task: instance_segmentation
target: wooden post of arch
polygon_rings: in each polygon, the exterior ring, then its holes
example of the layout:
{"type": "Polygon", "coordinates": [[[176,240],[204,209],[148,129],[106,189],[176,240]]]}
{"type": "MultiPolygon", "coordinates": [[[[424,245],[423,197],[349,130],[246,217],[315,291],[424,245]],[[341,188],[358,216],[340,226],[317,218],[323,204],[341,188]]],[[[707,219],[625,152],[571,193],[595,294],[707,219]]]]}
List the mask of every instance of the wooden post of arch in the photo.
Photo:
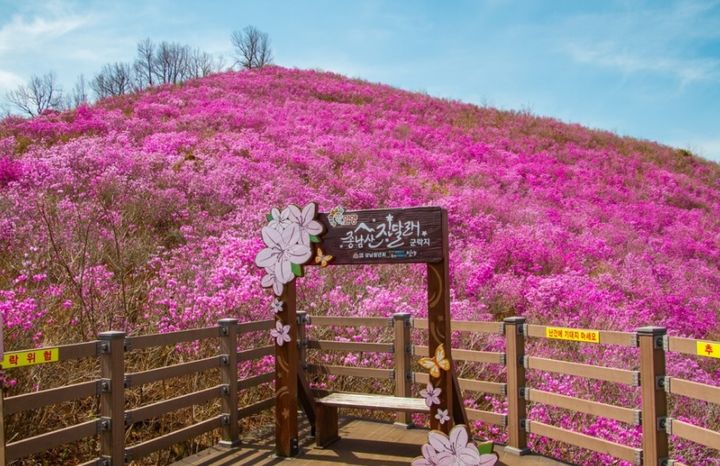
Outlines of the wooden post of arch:
{"type": "Polygon", "coordinates": [[[276,400],[275,407],[276,429],[276,452],[278,456],[288,457],[298,455],[298,422],[297,418],[298,398],[298,371],[299,357],[297,333],[296,286],[294,281],[285,285],[283,292],[279,299],[283,302],[283,310],[275,315],[277,320],[290,327],[289,333],[291,341],[280,346],[275,344],[275,392],[276,400]]]}
{"type": "Polygon", "coordinates": [[[436,388],[441,388],[440,404],[431,406],[430,424],[432,429],[437,429],[449,434],[453,421],[453,370],[451,353],[450,330],[449,293],[449,278],[447,222],[447,212],[443,209],[441,213],[442,225],[443,257],[441,261],[428,263],[427,270],[429,352],[430,356],[434,355],[438,346],[443,346],[446,356],[452,367],[449,371],[441,371],[439,379],[430,378],[436,388]],[[436,416],[439,410],[446,410],[452,421],[441,424],[436,416]]]}

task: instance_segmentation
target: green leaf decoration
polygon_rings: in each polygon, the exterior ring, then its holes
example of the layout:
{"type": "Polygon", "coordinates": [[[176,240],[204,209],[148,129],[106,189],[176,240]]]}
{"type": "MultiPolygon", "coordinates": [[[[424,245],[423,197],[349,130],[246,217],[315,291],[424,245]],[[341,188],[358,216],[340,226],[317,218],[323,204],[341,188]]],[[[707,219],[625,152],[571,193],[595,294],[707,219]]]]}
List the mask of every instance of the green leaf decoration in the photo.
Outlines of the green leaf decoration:
{"type": "Polygon", "coordinates": [[[490,442],[486,442],[478,444],[477,447],[480,454],[491,454],[493,451],[493,447],[494,445],[492,441],[488,441],[490,442]]]}
{"type": "Polygon", "coordinates": [[[273,217],[271,213],[270,214],[266,214],[266,217],[267,221],[272,221],[273,219],[273,217]]]}
{"type": "Polygon", "coordinates": [[[302,267],[301,265],[292,263],[291,266],[293,274],[297,277],[301,277],[303,276],[303,272],[302,267]]]}
{"type": "Polygon", "coordinates": [[[313,243],[320,243],[321,241],[319,237],[315,235],[310,235],[310,241],[313,243]]]}

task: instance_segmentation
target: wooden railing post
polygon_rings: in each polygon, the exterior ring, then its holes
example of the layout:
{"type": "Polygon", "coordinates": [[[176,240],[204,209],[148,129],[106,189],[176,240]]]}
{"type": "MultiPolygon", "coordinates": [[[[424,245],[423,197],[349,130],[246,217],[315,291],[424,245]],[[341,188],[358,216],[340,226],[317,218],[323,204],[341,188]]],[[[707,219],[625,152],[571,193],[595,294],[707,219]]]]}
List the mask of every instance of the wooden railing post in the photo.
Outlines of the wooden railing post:
{"type": "Polygon", "coordinates": [[[237,447],[240,443],[239,435],[240,431],[238,422],[237,353],[238,319],[233,318],[220,319],[218,323],[220,331],[220,348],[223,355],[223,364],[221,367],[221,373],[223,388],[222,404],[223,414],[226,418],[223,423],[221,446],[228,447],[237,447]]]}
{"type": "MultiPolygon", "coordinates": [[[[395,390],[395,396],[400,397],[411,397],[411,362],[410,319],[411,315],[408,313],[395,313],[393,316],[394,338],[394,358],[395,390]]],[[[411,414],[406,412],[398,412],[395,424],[410,428],[414,425],[412,421],[411,414]]]]}
{"type": "Polygon", "coordinates": [[[504,451],[516,455],[524,455],[530,453],[527,444],[527,434],[525,430],[526,410],[526,401],[522,393],[525,387],[525,373],[524,358],[525,354],[524,341],[524,331],[525,317],[516,316],[505,318],[504,323],[506,346],[507,385],[508,408],[508,443],[504,451]]]}
{"type": "Polygon", "coordinates": [[[306,356],[307,358],[307,331],[306,327],[308,319],[307,312],[305,311],[296,311],[298,326],[298,355],[300,367],[303,369],[305,369],[307,365],[306,356]]]}
{"type": "Polygon", "coordinates": [[[314,399],[310,386],[306,377],[308,340],[306,327],[310,319],[306,311],[297,311],[298,357],[298,367],[297,371],[298,383],[298,400],[310,423],[311,436],[315,438],[316,426],[316,417],[314,399]]]}
{"type": "Polygon", "coordinates": [[[660,466],[668,457],[668,437],[664,427],[667,420],[667,397],[664,388],[665,364],[665,355],[663,344],[666,329],[661,327],[643,327],[637,329],[638,340],[640,353],[640,380],[642,403],[641,423],[643,432],[642,447],[643,452],[642,462],[643,466],[660,466]]]}
{"type": "MultiPolygon", "coordinates": [[[[0,466],[6,466],[5,443],[5,434],[4,413],[4,409],[3,405],[4,401],[4,395],[1,385],[0,388],[0,466]]],[[[2,357],[2,352],[0,352],[0,357],[2,357]]]]}
{"type": "Polygon", "coordinates": [[[102,332],[98,335],[101,371],[100,392],[100,451],[101,457],[108,466],[119,466],[125,464],[125,394],[124,390],[125,368],[124,364],[125,346],[125,332],[117,331],[102,332]]]}

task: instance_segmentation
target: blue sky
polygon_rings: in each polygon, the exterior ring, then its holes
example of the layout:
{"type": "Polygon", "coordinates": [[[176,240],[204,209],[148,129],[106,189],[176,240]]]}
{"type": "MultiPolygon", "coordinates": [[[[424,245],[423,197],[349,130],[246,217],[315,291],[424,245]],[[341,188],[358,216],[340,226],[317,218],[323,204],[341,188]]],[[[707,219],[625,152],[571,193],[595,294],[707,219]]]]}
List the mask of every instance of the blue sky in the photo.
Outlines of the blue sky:
{"type": "Polygon", "coordinates": [[[80,73],[89,78],[106,62],[133,60],[137,41],[147,37],[190,44],[232,61],[231,32],[251,23],[270,34],[276,63],[283,66],[327,70],[428,94],[507,109],[520,110],[690,149],[707,158],[720,162],[720,0],[656,1],[432,1],[154,1],[0,1],[0,97],[33,75],[53,70],[68,91],[80,73]]]}

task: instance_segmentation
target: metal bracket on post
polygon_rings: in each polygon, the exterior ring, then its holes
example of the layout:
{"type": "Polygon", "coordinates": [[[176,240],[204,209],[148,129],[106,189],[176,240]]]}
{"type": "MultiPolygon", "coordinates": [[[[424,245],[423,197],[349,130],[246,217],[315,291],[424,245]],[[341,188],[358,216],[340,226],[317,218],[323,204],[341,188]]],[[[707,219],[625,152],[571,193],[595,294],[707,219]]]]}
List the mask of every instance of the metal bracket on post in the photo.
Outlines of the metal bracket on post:
{"type": "Polygon", "coordinates": [[[671,383],[672,377],[668,376],[664,376],[666,377],[663,377],[662,387],[667,393],[671,393],[671,383]]]}
{"type": "Polygon", "coordinates": [[[657,389],[661,389],[665,390],[665,385],[666,379],[669,377],[665,376],[660,375],[662,376],[656,376],[655,379],[655,386],[657,389]]]}
{"type": "Polygon", "coordinates": [[[668,417],[662,417],[658,419],[658,430],[664,431],[665,432],[670,435],[672,434],[672,418],[668,417]]]}
{"type": "Polygon", "coordinates": [[[642,424],[642,413],[640,410],[636,410],[634,413],[633,418],[633,424],[637,426],[643,425],[642,424]]]}
{"type": "Polygon", "coordinates": [[[529,397],[530,389],[526,387],[520,387],[519,390],[519,394],[520,398],[527,400],[529,399],[529,397]]]}
{"type": "Polygon", "coordinates": [[[111,354],[110,342],[106,341],[98,341],[97,343],[97,347],[96,352],[98,355],[105,354],[111,354]]]}
{"type": "Polygon", "coordinates": [[[109,417],[101,417],[97,419],[96,424],[97,431],[98,433],[102,432],[106,432],[110,430],[112,425],[111,420],[109,417]]]}
{"type": "Polygon", "coordinates": [[[96,384],[96,394],[99,395],[103,393],[110,393],[111,389],[111,386],[110,379],[102,378],[104,379],[99,379],[96,384]]]}
{"type": "Polygon", "coordinates": [[[669,335],[664,335],[663,338],[663,346],[662,346],[664,351],[670,351],[670,347],[669,349],[670,343],[670,339],[669,335]]]}

